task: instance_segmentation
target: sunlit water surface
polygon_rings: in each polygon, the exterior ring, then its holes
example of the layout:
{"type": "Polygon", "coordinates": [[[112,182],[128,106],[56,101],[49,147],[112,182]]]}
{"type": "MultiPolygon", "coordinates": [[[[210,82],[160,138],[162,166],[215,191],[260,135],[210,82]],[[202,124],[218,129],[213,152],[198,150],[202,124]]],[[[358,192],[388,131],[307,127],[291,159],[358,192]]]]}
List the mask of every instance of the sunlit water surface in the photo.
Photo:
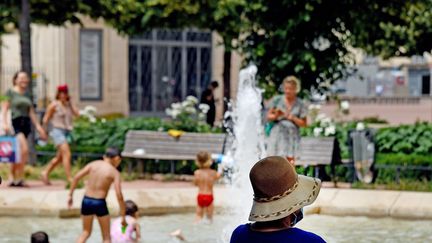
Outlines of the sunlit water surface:
{"type": "MultiPolygon", "coordinates": [[[[417,221],[386,218],[346,217],[340,217],[320,215],[307,215],[298,225],[298,227],[319,234],[328,242],[363,242],[365,243],[376,242],[382,243],[387,242],[407,242],[411,243],[424,242],[432,242],[432,221],[417,221]]],[[[194,214],[171,214],[173,215],[151,216],[145,216],[140,218],[140,224],[142,228],[143,242],[180,242],[169,236],[169,233],[177,229],[181,229],[187,242],[207,243],[205,242],[220,242],[220,233],[225,226],[230,222],[228,218],[220,214],[215,215],[215,220],[212,225],[206,224],[201,224],[197,225],[193,224],[194,214]]],[[[81,231],[81,221],[77,218],[71,219],[19,217],[0,217],[0,242],[11,243],[15,243],[30,242],[30,233],[41,230],[45,231],[49,234],[51,242],[74,242],[81,231]]],[[[100,228],[95,220],[93,227],[93,233],[88,242],[93,243],[97,243],[101,242],[100,228]]]]}

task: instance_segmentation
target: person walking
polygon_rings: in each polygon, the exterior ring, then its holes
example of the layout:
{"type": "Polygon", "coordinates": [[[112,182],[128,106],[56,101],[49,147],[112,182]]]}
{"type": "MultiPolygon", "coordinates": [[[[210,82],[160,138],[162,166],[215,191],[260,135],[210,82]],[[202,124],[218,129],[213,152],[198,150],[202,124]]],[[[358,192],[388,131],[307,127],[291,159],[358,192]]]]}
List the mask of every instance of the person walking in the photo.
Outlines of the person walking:
{"type": "Polygon", "coordinates": [[[70,134],[73,128],[73,118],[79,116],[79,110],[71,103],[67,85],[62,85],[57,88],[56,100],[52,101],[50,105],[48,106],[47,111],[43,119],[43,125],[46,129],[51,121],[52,128],[49,134],[52,139],[57,150],[56,156],[51,160],[46,168],[41,174],[41,179],[46,185],[50,185],[49,175],[54,168],[61,163],[63,164],[68,182],[72,183],[71,166],[71,153],[69,144],[70,134]]]}
{"type": "Polygon", "coordinates": [[[31,125],[34,125],[42,140],[47,140],[47,135],[39,122],[33,106],[33,104],[28,94],[28,91],[30,80],[26,72],[22,71],[16,72],[13,77],[13,87],[5,92],[6,100],[2,102],[2,111],[3,129],[6,134],[12,134],[14,132],[20,148],[20,161],[16,161],[11,164],[10,177],[11,178],[9,186],[20,187],[28,186],[24,181],[24,168],[28,161],[29,155],[29,147],[27,139],[31,132],[31,125]],[[7,114],[9,110],[11,111],[12,127],[9,126],[7,114]]]}

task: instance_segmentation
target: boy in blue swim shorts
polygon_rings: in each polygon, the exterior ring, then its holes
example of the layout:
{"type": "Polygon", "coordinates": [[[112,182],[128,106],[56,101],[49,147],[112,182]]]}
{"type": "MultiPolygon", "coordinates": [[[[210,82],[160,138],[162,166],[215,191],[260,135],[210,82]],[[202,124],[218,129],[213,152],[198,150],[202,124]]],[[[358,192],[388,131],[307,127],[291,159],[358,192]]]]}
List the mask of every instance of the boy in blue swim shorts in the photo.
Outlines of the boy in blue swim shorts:
{"type": "Polygon", "coordinates": [[[123,197],[121,190],[121,180],[119,171],[116,169],[119,165],[121,161],[120,152],[117,148],[108,148],[105,153],[103,160],[94,161],[90,163],[77,173],[72,182],[69,195],[68,203],[68,207],[71,208],[73,203],[73,193],[79,180],[88,174],[88,180],[85,187],[85,195],[82,202],[81,209],[81,217],[83,221],[83,231],[77,242],[85,242],[91,234],[93,221],[95,215],[98,219],[102,233],[103,242],[111,242],[110,235],[110,218],[106,202],[106,198],[111,184],[113,184],[120,207],[120,211],[122,219],[122,225],[126,227],[125,214],[125,207],[123,197]]]}

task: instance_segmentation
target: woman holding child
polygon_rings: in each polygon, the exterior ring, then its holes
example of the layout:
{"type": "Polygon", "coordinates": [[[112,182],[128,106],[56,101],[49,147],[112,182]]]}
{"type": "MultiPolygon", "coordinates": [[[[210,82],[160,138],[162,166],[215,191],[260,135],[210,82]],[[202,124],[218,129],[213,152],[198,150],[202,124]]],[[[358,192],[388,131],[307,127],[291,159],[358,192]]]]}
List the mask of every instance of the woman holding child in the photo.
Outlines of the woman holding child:
{"type": "Polygon", "coordinates": [[[301,99],[297,97],[297,94],[300,90],[300,82],[295,76],[288,76],[283,81],[283,86],[284,94],[275,96],[270,103],[270,108],[267,114],[267,120],[271,126],[271,130],[267,128],[266,131],[268,133],[267,152],[268,155],[274,155],[286,157],[288,161],[294,164],[297,154],[300,141],[300,132],[299,128],[307,126],[307,107],[301,99]]]}

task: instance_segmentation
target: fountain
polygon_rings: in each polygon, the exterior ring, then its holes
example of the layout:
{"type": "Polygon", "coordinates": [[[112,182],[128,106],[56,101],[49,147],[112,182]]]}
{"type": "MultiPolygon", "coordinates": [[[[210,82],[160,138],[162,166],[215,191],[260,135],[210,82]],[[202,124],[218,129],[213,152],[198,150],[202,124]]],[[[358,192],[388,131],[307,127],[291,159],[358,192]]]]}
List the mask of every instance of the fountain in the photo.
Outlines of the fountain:
{"type": "Polygon", "coordinates": [[[239,76],[239,85],[235,103],[231,114],[233,122],[233,129],[232,134],[234,137],[234,142],[232,148],[228,153],[232,154],[235,165],[231,189],[230,191],[232,200],[229,206],[230,224],[223,231],[222,238],[222,242],[228,242],[232,232],[238,224],[243,223],[247,220],[252,201],[253,193],[248,174],[251,168],[259,159],[265,157],[264,134],[262,123],[262,91],[256,87],[256,79],[257,67],[252,65],[241,70],[239,76]]]}

